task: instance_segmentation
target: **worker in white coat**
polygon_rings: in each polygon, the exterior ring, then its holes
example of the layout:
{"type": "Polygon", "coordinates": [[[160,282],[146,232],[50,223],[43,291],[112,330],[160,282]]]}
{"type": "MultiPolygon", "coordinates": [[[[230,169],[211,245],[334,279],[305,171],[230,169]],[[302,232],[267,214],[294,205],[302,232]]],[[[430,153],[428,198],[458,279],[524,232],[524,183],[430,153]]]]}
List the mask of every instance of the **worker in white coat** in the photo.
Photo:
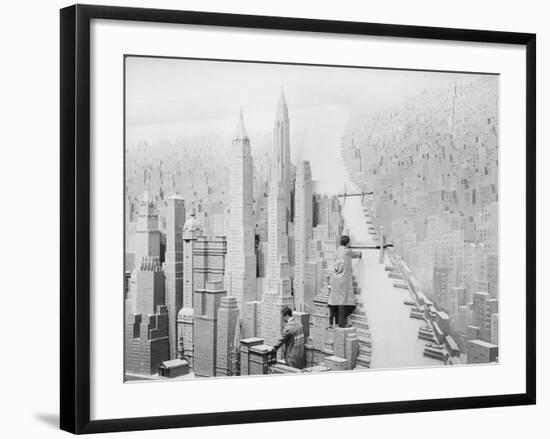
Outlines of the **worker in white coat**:
{"type": "Polygon", "coordinates": [[[355,251],[349,248],[350,238],[345,235],[340,238],[340,245],[337,249],[335,255],[334,273],[332,275],[331,284],[331,288],[328,300],[328,304],[330,311],[330,325],[336,317],[336,323],[341,327],[345,327],[349,326],[347,321],[349,316],[354,310],[356,305],[354,295],[352,273],[352,258],[361,258],[362,254],[360,251],[355,251]]]}

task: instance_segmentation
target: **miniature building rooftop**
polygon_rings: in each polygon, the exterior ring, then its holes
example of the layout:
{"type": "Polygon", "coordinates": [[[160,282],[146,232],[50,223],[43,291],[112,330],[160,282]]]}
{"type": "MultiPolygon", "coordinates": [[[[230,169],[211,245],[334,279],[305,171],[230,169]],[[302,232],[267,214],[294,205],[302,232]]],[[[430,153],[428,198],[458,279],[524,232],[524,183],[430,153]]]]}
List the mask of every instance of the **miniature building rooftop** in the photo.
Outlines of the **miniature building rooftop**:
{"type": "Polygon", "coordinates": [[[184,307],[180,309],[178,313],[178,317],[193,316],[194,310],[193,308],[187,307],[189,308],[184,307]]]}
{"type": "Polygon", "coordinates": [[[168,360],[163,362],[160,367],[169,368],[177,367],[182,366],[188,366],[189,364],[187,360],[183,359],[174,359],[172,360],[168,360]]]}
{"type": "Polygon", "coordinates": [[[247,132],[244,123],[242,109],[241,109],[239,114],[239,118],[236,129],[235,136],[236,139],[243,139],[248,138],[247,132]]]}
{"type": "Polygon", "coordinates": [[[469,343],[476,344],[483,347],[488,348],[497,348],[498,346],[494,344],[477,339],[473,339],[475,340],[470,340],[469,343]]]}
{"type": "Polygon", "coordinates": [[[167,200],[184,200],[183,196],[179,195],[181,194],[174,193],[174,194],[168,197],[167,200]]]}

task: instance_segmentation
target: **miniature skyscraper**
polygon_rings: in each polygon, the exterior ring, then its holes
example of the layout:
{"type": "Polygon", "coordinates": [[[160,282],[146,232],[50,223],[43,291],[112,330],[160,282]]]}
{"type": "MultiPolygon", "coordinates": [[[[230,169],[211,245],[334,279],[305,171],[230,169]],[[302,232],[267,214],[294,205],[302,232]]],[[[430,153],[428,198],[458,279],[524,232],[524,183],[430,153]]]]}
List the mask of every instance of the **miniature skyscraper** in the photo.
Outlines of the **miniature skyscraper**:
{"type": "Polygon", "coordinates": [[[225,274],[225,283],[230,295],[235,296],[242,316],[244,316],[246,302],[256,300],[256,263],[253,212],[253,166],[249,139],[244,125],[243,116],[241,112],[232,144],[230,164],[230,204],[229,225],[227,243],[227,260],[225,274]]]}
{"type": "Polygon", "coordinates": [[[195,291],[194,322],[194,369],[195,375],[200,376],[212,377],[216,375],[216,357],[218,336],[217,325],[218,311],[222,298],[228,293],[223,288],[222,281],[207,281],[204,289],[199,289],[195,291]]]}
{"type": "Polygon", "coordinates": [[[288,222],[290,218],[290,209],[291,201],[290,197],[291,187],[290,143],[290,137],[288,107],[282,86],[277,108],[273,131],[273,164],[271,180],[277,180],[282,184],[285,195],[286,219],[288,222]]]}
{"type": "Polygon", "coordinates": [[[193,214],[191,214],[185,223],[182,233],[183,245],[183,307],[188,308],[193,308],[193,296],[195,287],[194,282],[194,251],[198,237],[202,235],[200,224],[193,214]]]}
{"type": "Polygon", "coordinates": [[[138,270],[141,265],[142,258],[147,257],[160,257],[160,232],[158,228],[158,215],[153,201],[150,196],[150,192],[147,190],[143,193],[137,217],[136,234],[135,250],[136,248],[135,259],[135,265],[138,270]]]}
{"type": "Polygon", "coordinates": [[[126,371],[131,374],[150,375],[157,373],[159,365],[164,361],[169,359],[168,318],[167,308],[164,304],[164,294],[165,280],[158,257],[143,257],[137,276],[137,293],[136,314],[132,313],[129,306],[126,307],[126,344],[125,355],[126,371]]]}
{"type": "Polygon", "coordinates": [[[185,203],[183,198],[178,195],[172,195],[167,199],[166,220],[166,250],[164,267],[166,304],[168,309],[169,323],[170,357],[172,359],[176,358],[178,345],[177,334],[177,315],[183,304],[183,247],[182,232],[185,220],[185,203]]]}
{"type": "Polygon", "coordinates": [[[309,242],[312,238],[312,211],[313,203],[311,171],[310,165],[308,161],[301,161],[298,165],[297,169],[295,195],[295,269],[294,288],[295,306],[298,311],[313,312],[307,305],[305,298],[305,264],[308,257],[309,242]]]}
{"type": "Polygon", "coordinates": [[[268,238],[267,277],[262,297],[261,314],[261,337],[265,339],[265,343],[273,345],[279,339],[281,332],[281,318],[280,311],[286,305],[292,307],[291,284],[289,273],[287,225],[289,214],[288,204],[289,192],[290,168],[288,132],[288,113],[284,96],[282,92],[277,111],[274,132],[274,152],[273,163],[268,200],[268,238]]]}
{"type": "Polygon", "coordinates": [[[216,342],[217,346],[216,359],[216,376],[230,376],[235,374],[234,366],[235,360],[235,337],[239,323],[239,311],[236,297],[232,296],[224,296],[221,300],[217,313],[217,338],[216,342]]]}

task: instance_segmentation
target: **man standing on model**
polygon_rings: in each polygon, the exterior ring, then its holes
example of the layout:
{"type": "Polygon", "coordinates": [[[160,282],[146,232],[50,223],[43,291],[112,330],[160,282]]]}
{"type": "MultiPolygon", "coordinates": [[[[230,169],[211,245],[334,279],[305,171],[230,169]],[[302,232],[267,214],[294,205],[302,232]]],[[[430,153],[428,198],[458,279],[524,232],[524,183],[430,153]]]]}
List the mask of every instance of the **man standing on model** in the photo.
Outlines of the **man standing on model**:
{"type": "Polygon", "coordinates": [[[292,309],[286,305],[281,311],[281,315],[283,320],[283,329],[281,337],[277,344],[274,346],[274,350],[277,350],[284,345],[283,357],[287,365],[299,369],[303,369],[305,361],[305,339],[302,324],[292,316],[292,309]]]}
{"type": "Polygon", "coordinates": [[[344,234],[340,240],[340,245],[337,250],[335,256],[335,264],[331,284],[331,288],[328,300],[328,304],[331,316],[330,321],[331,325],[334,317],[338,314],[336,320],[339,327],[349,327],[347,320],[348,316],[354,311],[356,305],[354,295],[352,273],[352,258],[361,258],[362,255],[360,251],[354,251],[349,248],[350,238],[344,234]]]}

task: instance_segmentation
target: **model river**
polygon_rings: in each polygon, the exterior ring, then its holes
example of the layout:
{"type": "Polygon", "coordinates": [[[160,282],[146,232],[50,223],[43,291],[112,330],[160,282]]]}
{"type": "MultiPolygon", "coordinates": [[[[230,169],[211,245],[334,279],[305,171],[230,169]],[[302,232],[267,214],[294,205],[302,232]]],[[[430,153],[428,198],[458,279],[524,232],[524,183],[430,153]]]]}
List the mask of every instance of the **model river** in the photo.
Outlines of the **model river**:
{"type": "MultiPolygon", "coordinates": [[[[410,307],[404,304],[404,300],[412,298],[408,290],[394,287],[395,279],[389,278],[384,266],[390,262],[387,258],[384,264],[379,263],[379,250],[362,250],[362,259],[354,262],[354,273],[359,284],[369,323],[372,337],[372,351],[371,368],[398,368],[428,366],[442,366],[443,362],[423,356],[423,351],[426,342],[417,338],[418,329],[426,324],[421,320],[409,318],[410,307]]],[[[374,241],[375,236],[369,234],[367,221],[361,202],[361,197],[347,197],[343,203],[343,215],[345,223],[345,228],[351,239],[351,245],[359,245],[378,244],[374,241]]]]}
{"type": "MultiPolygon", "coordinates": [[[[378,250],[364,250],[362,259],[353,261],[355,274],[362,291],[363,301],[369,322],[372,338],[372,349],[371,368],[390,368],[442,366],[442,362],[423,356],[423,350],[426,342],[417,338],[419,327],[424,326],[424,321],[409,318],[410,308],[402,302],[410,298],[408,290],[393,287],[394,279],[388,278],[388,273],[384,268],[385,264],[378,263],[378,250]]],[[[305,154],[311,163],[313,177],[316,181],[318,191],[333,194],[345,192],[358,192],[350,180],[339,148],[334,145],[339,145],[341,140],[337,133],[343,132],[350,116],[344,111],[336,111],[331,107],[330,117],[324,119],[326,123],[313,125],[317,128],[308,134],[314,137],[315,150],[305,154]]],[[[353,244],[377,244],[369,233],[360,197],[347,197],[343,203],[343,213],[345,224],[353,244]]]]}

